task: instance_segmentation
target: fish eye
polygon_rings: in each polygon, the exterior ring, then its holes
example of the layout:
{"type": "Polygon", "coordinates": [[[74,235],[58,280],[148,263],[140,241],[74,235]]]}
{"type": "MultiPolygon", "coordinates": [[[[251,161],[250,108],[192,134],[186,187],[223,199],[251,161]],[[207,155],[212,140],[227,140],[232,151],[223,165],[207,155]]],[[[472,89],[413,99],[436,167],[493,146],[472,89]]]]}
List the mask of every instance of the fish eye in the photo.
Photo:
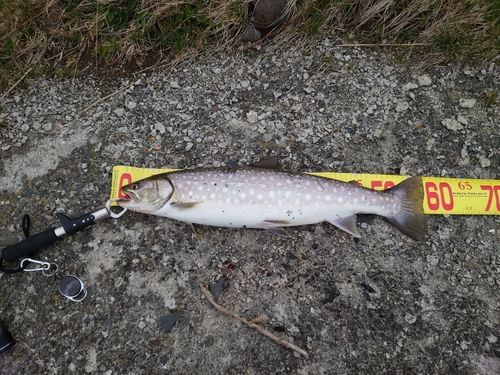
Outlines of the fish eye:
{"type": "Polygon", "coordinates": [[[139,185],[138,183],[134,183],[130,185],[130,189],[133,190],[137,190],[139,189],[139,185]]]}

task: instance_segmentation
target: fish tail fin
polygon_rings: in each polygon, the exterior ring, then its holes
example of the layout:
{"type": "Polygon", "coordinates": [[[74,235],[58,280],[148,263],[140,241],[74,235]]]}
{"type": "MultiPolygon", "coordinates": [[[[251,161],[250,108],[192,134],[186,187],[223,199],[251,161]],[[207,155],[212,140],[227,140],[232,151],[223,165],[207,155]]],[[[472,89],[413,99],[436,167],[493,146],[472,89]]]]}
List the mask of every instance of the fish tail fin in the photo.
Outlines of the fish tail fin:
{"type": "Polygon", "coordinates": [[[401,210],[394,217],[387,217],[387,220],[391,223],[404,234],[418,241],[424,241],[426,230],[426,224],[425,215],[423,209],[423,203],[424,195],[422,177],[416,176],[408,179],[393,187],[385,191],[396,196],[400,199],[401,205],[401,210]]]}

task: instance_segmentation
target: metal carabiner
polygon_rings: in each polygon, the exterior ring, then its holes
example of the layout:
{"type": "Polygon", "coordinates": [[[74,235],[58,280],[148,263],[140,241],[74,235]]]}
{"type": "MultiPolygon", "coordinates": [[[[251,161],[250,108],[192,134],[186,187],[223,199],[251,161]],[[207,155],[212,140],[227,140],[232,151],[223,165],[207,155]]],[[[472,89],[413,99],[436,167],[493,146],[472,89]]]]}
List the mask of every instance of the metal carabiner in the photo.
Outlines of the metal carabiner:
{"type": "Polygon", "coordinates": [[[110,199],[106,202],[105,207],[107,211],[109,216],[112,218],[118,218],[122,216],[127,210],[127,208],[123,208],[123,210],[117,213],[115,213],[111,210],[111,206],[110,206],[112,202],[115,202],[120,200],[120,198],[114,198],[110,199]]]}
{"type": "Polygon", "coordinates": [[[27,272],[40,271],[46,276],[51,276],[55,274],[57,272],[58,268],[57,264],[41,261],[30,258],[26,258],[21,261],[20,266],[23,270],[27,272]],[[28,265],[24,265],[26,261],[36,264],[42,265],[40,266],[42,267],[33,268],[29,268],[28,270],[28,265]],[[56,268],[51,272],[48,271],[50,271],[52,267],[56,268]]]}

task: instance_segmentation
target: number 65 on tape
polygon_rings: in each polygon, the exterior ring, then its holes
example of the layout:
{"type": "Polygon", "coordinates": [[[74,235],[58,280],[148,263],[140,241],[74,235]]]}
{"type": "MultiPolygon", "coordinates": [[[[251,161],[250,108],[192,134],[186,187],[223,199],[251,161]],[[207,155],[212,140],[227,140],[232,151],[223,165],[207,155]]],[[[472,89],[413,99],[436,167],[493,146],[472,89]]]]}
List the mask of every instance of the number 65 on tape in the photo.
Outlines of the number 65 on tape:
{"type": "Polygon", "coordinates": [[[424,202],[424,210],[426,213],[447,214],[467,214],[496,215],[500,215],[500,180],[455,179],[449,178],[438,178],[424,177],[423,182],[425,195],[424,202]]]}

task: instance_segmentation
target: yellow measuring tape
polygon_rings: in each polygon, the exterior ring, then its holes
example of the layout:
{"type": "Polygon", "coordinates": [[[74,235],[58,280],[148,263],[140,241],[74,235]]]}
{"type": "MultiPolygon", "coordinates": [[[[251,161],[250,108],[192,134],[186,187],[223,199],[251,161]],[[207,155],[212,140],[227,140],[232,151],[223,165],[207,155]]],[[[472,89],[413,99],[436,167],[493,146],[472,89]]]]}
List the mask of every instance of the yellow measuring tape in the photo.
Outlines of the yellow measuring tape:
{"type": "MultiPolygon", "coordinates": [[[[500,215],[500,180],[468,179],[449,178],[423,177],[424,197],[423,206],[425,214],[483,215],[500,215]]],[[[389,188],[405,180],[407,176],[391,175],[324,172],[311,172],[310,174],[347,182],[355,180],[362,186],[376,190],[381,190],[389,188]]],[[[143,168],[124,166],[115,166],[113,170],[111,192],[111,198],[126,198],[120,194],[120,187],[156,174],[173,171],[176,169],[165,169],[143,168]]]]}

